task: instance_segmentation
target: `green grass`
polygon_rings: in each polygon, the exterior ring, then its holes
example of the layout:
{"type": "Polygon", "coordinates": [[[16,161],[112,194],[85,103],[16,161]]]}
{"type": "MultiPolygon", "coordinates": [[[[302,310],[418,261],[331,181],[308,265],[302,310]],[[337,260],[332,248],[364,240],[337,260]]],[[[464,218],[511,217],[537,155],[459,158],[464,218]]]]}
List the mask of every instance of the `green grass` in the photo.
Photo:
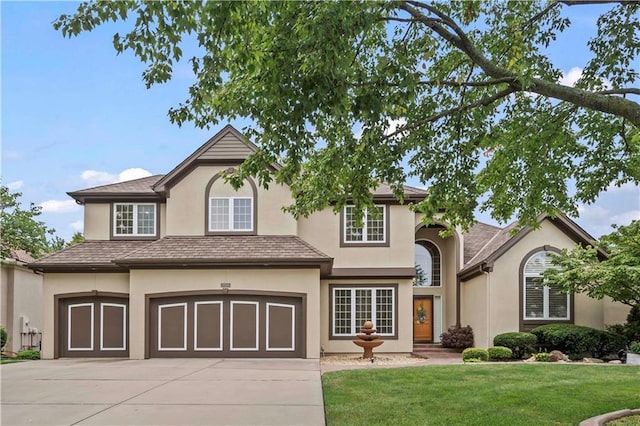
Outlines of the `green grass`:
{"type": "Polygon", "coordinates": [[[478,364],[342,371],[327,373],[322,376],[327,425],[520,425],[575,425],[587,418],[612,411],[640,408],[640,368],[624,366],[547,365],[545,364],[478,364]]]}
{"type": "Polygon", "coordinates": [[[21,362],[25,361],[23,360],[12,358],[7,358],[3,357],[1,358],[0,359],[0,365],[4,364],[8,364],[20,362],[21,362]]]}

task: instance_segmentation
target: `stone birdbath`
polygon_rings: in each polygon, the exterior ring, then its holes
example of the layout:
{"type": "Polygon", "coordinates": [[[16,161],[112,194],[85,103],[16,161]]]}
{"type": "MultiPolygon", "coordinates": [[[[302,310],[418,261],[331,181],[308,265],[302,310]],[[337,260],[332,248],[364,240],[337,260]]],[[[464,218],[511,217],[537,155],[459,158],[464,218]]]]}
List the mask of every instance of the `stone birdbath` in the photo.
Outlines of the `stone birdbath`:
{"type": "Polygon", "coordinates": [[[380,346],[384,343],[379,337],[376,333],[376,329],[373,327],[373,323],[370,321],[366,321],[361,329],[361,333],[356,335],[359,340],[353,340],[353,343],[360,347],[364,348],[364,352],[362,358],[365,359],[373,359],[373,348],[380,346]]]}

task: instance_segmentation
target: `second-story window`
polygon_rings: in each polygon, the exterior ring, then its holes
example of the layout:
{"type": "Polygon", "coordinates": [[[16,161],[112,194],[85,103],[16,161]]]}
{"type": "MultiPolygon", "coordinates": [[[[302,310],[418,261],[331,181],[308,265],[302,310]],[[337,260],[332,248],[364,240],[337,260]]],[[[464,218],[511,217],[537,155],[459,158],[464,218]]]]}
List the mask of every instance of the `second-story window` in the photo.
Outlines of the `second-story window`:
{"type": "Polygon", "coordinates": [[[253,199],[249,197],[211,197],[209,200],[209,231],[253,231],[253,199]]]}
{"type": "Polygon", "coordinates": [[[157,227],[156,224],[156,204],[150,203],[114,203],[114,232],[114,236],[155,236],[157,227]]]}
{"type": "Polygon", "coordinates": [[[344,243],[386,243],[386,210],[384,206],[376,206],[377,214],[368,210],[364,211],[363,226],[361,227],[357,226],[354,206],[346,206],[344,210],[344,243]]]}

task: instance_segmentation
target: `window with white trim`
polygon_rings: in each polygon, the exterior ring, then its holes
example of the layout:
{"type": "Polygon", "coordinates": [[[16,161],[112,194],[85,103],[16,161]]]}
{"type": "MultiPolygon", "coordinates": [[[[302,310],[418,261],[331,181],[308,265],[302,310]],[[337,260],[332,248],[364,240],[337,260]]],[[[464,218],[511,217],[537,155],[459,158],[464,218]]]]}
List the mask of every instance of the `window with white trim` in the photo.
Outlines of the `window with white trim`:
{"type": "Polygon", "coordinates": [[[114,211],[113,218],[114,222],[113,227],[113,232],[114,236],[155,236],[157,227],[156,223],[157,217],[155,203],[114,203],[113,207],[114,211]]]}
{"type": "Polygon", "coordinates": [[[383,336],[393,336],[395,332],[395,287],[333,287],[332,292],[333,313],[332,324],[332,336],[352,336],[359,333],[365,321],[371,320],[378,333],[383,336]]]}
{"type": "Polygon", "coordinates": [[[253,198],[249,197],[211,197],[209,200],[209,231],[253,231],[253,198]]]}
{"type": "Polygon", "coordinates": [[[548,285],[544,283],[542,274],[546,269],[558,267],[551,263],[551,252],[545,251],[541,251],[531,256],[527,261],[524,267],[523,274],[523,283],[524,287],[523,292],[523,311],[525,320],[566,320],[570,319],[570,295],[562,292],[559,286],[555,285],[548,285]]]}
{"type": "Polygon", "coordinates": [[[378,214],[370,213],[367,208],[364,213],[363,222],[363,227],[358,227],[356,221],[355,206],[345,206],[344,211],[344,243],[385,243],[386,235],[386,210],[384,206],[376,206],[378,214]]]}

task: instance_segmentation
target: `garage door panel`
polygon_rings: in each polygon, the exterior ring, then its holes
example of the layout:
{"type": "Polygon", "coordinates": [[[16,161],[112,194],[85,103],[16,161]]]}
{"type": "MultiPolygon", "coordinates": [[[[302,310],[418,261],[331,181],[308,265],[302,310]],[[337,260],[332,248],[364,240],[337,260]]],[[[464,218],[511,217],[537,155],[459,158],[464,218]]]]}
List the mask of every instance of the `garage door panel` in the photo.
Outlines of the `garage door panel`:
{"type": "Polygon", "coordinates": [[[94,303],[68,304],[68,343],[67,350],[72,351],[92,351],[94,347],[94,303]]]}
{"type": "Polygon", "coordinates": [[[106,351],[113,351],[126,350],[127,333],[126,314],[127,309],[125,304],[106,303],[101,303],[100,306],[101,313],[100,318],[101,327],[100,332],[100,349],[106,351]]]}
{"type": "Polygon", "coordinates": [[[231,339],[230,350],[235,351],[243,350],[256,351],[259,349],[259,302],[231,301],[231,318],[230,329],[231,339]]]}
{"type": "Polygon", "coordinates": [[[295,350],[296,328],[295,305],[266,303],[266,351],[276,351],[280,350],[291,351],[295,350]]]}
{"type": "Polygon", "coordinates": [[[177,303],[175,304],[158,305],[158,351],[187,351],[187,303],[177,303]]]}
{"type": "Polygon", "coordinates": [[[222,301],[202,301],[194,303],[194,350],[199,351],[223,351],[223,306],[222,301]]]}

